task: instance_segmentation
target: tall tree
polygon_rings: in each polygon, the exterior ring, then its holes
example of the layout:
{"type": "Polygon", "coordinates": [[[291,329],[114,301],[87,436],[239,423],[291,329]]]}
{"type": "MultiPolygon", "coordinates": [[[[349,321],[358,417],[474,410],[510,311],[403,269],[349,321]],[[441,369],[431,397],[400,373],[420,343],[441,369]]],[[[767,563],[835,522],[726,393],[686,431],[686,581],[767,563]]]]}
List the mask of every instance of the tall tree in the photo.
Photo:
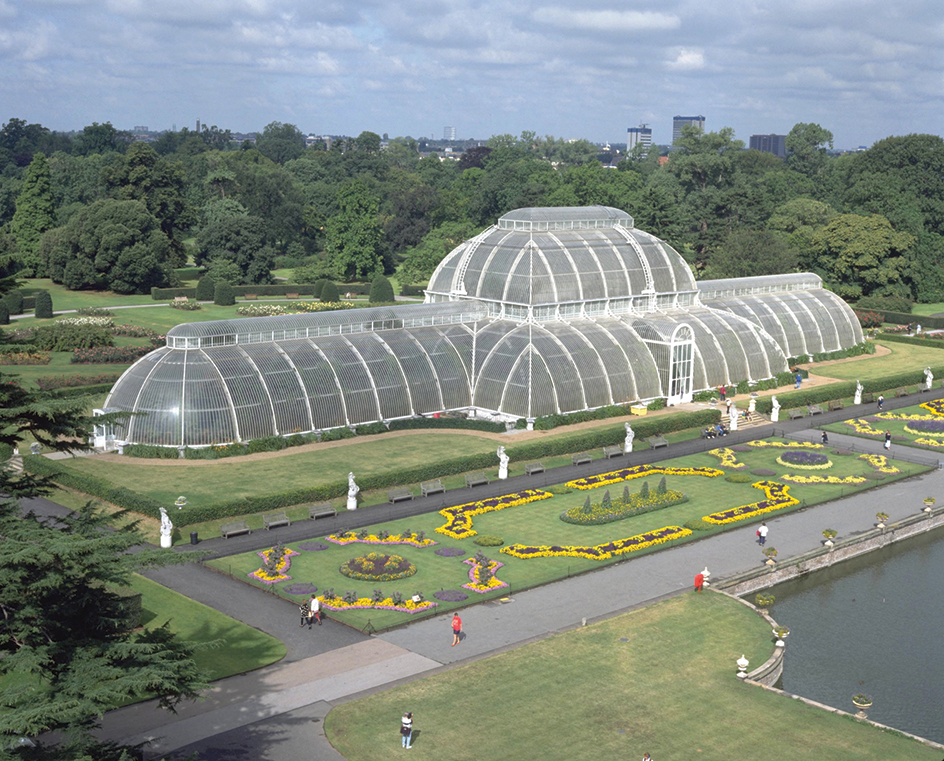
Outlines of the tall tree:
{"type": "Polygon", "coordinates": [[[113,151],[122,152],[131,141],[132,137],[129,132],[120,132],[109,122],[102,124],[94,123],[85,127],[74,139],[72,145],[73,154],[82,155],[99,154],[113,151]]]}
{"type": "Polygon", "coordinates": [[[16,203],[16,210],[11,223],[11,230],[16,239],[17,247],[20,260],[24,267],[23,276],[41,277],[45,275],[45,268],[36,255],[42,234],[55,226],[55,210],[51,186],[49,165],[46,156],[41,152],[35,154],[29,167],[16,203]]]}
{"type": "Polygon", "coordinates": [[[304,134],[293,124],[283,123],[276,121],[265,126],[262,134],[257,137],[256,148],[260,153],[276,163],[283,164],[291,160],[299,158],[305,150],[306,144],[304,134]]]}
{"type": "Polygon", "coordinates": [[[375,274],[383,272],[383,255],[382,248],[383,236],[378,217],[378,199],[372,194],[364,181],[355,180],[341,187],[337,195],[338,213],[328,220],[326,227],[326,250],[333,266],[348,281],[358,278],[371,279],[375,274]]]}
{"type": "Polygon", "coordinates": [[[827,160],[827,149],[833,147],[833,136],[830,131],[814,123],[797,123],[790,131],[786,137],[785,143],[787,152],[787,164],[791,169],[811,177],[821,173],[827,160]]]}
{"type": "Polygon", "coordinates": [[[266,230],[264,221],[254,216],[233,216],[224,218],[205,227],[197,237],[194,258],[198,266],[209,266],[216,280],[222,279],[217,276],[217,270],[221,262],[229,262],[238,267],[239,283],[255,284],[272,282],[270,271],[274,264],[274,251],[266,243],[266,230]]]}

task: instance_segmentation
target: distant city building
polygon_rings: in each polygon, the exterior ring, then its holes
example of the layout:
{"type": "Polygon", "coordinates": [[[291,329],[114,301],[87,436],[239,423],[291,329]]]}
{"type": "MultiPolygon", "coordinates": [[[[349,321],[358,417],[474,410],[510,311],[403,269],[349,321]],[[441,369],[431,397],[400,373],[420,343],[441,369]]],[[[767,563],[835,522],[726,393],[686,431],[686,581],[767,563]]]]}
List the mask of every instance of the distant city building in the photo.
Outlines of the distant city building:
{"type": "Polygon", "coordinates": [[[749,145],[750,149],[773,154],[780,158],[786,158],[786,144],[785,146],[786,135],[769,134],[765,135],[751,135],[749,145]]]}
{"type": "Polygon", "coordinates": [[[643,146],[643,155],[646,155],[652,143],[652,129],[645,124],[642,124],[638,127],[631,127],[627,129],[627,153],[631,153],[637,145],[643,146]]]}
{"type": "Polygon", "coordinates": [[[443,139],[449,141],[455,141],[457,132],[456,127],[452,126],[446,126],[443,130],[443,139]]]}
{"type": "Polygon", "coordinates": [[[685,126],[693,126],[701,132],[705,132],[705,118],[703,115],[693,116],[683,116],[677,115],[673,117],[673,136],[672,141],[673,145],[677,144],[682,135],[682,128],[685,126]]]}
{"type": "Polygon", "coordinates": [[[149,132],[149,130],[148,126],[134,126],[133,129],[134,133],[145,133],[149,132]]]}

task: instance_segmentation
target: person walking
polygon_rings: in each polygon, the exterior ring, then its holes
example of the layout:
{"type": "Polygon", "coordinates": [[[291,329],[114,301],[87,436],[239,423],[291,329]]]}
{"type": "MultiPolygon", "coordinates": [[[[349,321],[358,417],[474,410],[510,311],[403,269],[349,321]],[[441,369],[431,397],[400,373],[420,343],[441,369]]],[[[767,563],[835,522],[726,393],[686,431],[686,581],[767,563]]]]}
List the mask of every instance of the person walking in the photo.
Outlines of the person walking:
{"type": "Polygon", "coordinates": [[[309,605],[309,609],[308,628],[311,629],[313,620],[316,620],[319,626],[322,624],[321,615],[321,608],[320,601],[313,593],[309,605]]]}
{"type": "Polygon", "coordinates": [[[644,754],[643,761],[651,761],[651,757],[649,753],[647,752],[645,753],[644,754]]]}
{"type": "Polygon", "coordinates": [[[797,372],[795,376],[795,389],[801,389],[802,377],[801,373],[797,372]]]}
{"type": "Polygon", "coordinates": [[[890,431],[885,431],[884,438],[884,443],[883,445],[885,450],[890,450],[891,442],[892,437],[890,431]]]}
{"type": "Polygon", "coordinates": [[[723,404],[726,400],[726,395],[727,391],[725,385],[721,385],[719,389],[720,400],[723,404]]]}
{"type": "Polygon", "coordinates": [[[452,618],[453,641],[451,647],[460,643],[460,636],[462,629],[462,621],[457,611],[452,618]]]}
{"type": "Polygon", "coordinates": [[[402,718],[400,731],[401,737],[401,746],[407,749],[411,749],[411,745],[413,728],[413,712],[406,712],[402,718]]]}
{"type": "Polygon", "coordinates": [[[881,393],[878,397],[877,402],[878,410],[881,411],[883,410],[884,401],[884,397],[881,393]]]}
{"type": "Polygon", "coordinates": [[[768,528],[765,522],[757,529],[758,542],[761,546],[765,545],[768,532],[768,528]]]}
{"type": "Polygon", "coordinates": [[[827,433],[824,429],[822,432],[821,439],[823,446],[828,445],[829,441],[828,440],[828,435],[827,433]]]}

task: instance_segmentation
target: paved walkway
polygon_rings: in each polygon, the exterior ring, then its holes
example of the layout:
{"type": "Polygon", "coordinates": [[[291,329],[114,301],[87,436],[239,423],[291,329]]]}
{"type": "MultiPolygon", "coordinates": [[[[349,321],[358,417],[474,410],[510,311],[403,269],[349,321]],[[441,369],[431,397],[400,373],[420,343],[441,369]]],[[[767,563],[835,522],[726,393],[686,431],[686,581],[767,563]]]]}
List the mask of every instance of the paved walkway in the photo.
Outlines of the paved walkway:
{"type": "MultiPolygon", "coordinates": [[[[297,627],[296,606],[203,568],[172,568],[149,573],[155,579],[290,642],[290,657],[279,664],[217,682],[204,701],[184,707],[177,716],[160,711],[150,702],[110,712],[103,722],[103,736],[122,741],[150,740],[153,754],[175,752],[175,759],[197,751],[202,759],[341,759],[324,737],[321,721],[333,704],[474,659],[657,601],[689,589],[694,575],[707,565],[715,580],[759,566],[763,559],[751,524],[708,538],[527,591],[513,592],[511,603],[489,602],[463,610],[465,639],[454,649],[447,619],[436,616],[370,639],[331,621],[313,632],[297,627]]],[[[829,525],[845,537],[871,529],[877,511],[887,512],[893,522],[919,510],[926,494],[944,493],[944,471],[938,468],[925,474],[769,520],[769,546],[776,546],[784,559],[819,547],[822,527],[829,525]]],[[[850,409],[776,426],[777,433],[800,439],[819,440],[811,425],[849,418],[850,409]]],[[[630,458],[634,464],[700,451],[718,443],[696,440],[673,446],[666,452],[643,452],[630,458]]],[[[831,445],[881,453],[881,443],[830,433],[831,445]]],[[[896,445],[892,455],[936,464],[935,454],[896,445]]],[[[944,393],[886,401],[886,409],[901,408],[944,393]]],[[[625,459],[581,467],[579,475],[615,468],[625,464],[625,459]]],[[[351,514],[351,519],[372,522],[386,519],[372,509],[351,514]]],[[[498,485],[499,491],[521,488],[511,479],[498,485]]],[[[758,438],[767,432],[755,428],[743,435],[758,438]]],[[[227,551],[245,551],[229,539],[227,551]]],[[[546,480],[560,482],[562,467],[546,480]]],[[[468,500],[453,492],[452,504],[468,500]]],[[[474,493],[485,497],[485,486],[474,493]]]]}

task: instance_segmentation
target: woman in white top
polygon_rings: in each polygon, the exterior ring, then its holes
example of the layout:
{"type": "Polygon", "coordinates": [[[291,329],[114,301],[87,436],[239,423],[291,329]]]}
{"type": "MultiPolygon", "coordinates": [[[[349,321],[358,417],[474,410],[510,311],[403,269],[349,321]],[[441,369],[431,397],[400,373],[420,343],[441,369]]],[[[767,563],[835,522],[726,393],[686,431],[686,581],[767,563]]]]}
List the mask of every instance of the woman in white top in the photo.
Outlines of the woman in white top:
{"type": "Polygon", "coordinates": [[[412,712],[408,712],[401,718],[401,737],[402,747],[409,749],[411,748],[412,731],[413,723],[413,716],[412,712]]]}

